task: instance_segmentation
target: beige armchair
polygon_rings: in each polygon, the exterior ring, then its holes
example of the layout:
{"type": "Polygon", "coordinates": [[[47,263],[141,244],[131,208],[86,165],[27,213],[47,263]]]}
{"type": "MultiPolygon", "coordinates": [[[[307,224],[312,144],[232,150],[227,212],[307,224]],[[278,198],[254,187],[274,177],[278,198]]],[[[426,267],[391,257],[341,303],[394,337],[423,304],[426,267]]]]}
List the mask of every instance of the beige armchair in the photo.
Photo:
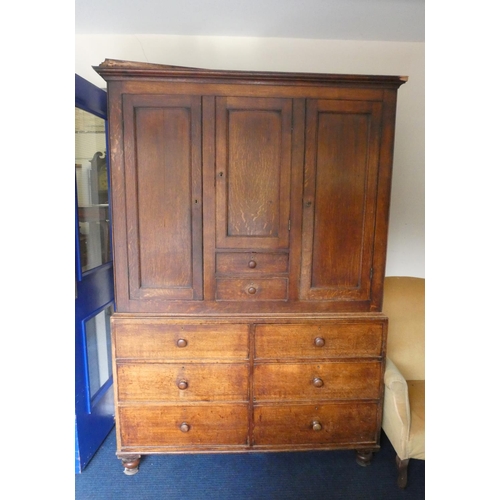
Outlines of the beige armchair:
{"type": "Polygon", "coordinates": [[[407,471],[410,458],[425,460],[425,299],[425,280],[420,278],[406,277],[387,277],[385,281],[383,311],[389,317],[389,324],[387,348],[387,362],[384,380],[385,384],[385,394],[382,427],[397,453],[396,460],[398,468],[398,485],[403,489],[407,483],[407,471]]]}

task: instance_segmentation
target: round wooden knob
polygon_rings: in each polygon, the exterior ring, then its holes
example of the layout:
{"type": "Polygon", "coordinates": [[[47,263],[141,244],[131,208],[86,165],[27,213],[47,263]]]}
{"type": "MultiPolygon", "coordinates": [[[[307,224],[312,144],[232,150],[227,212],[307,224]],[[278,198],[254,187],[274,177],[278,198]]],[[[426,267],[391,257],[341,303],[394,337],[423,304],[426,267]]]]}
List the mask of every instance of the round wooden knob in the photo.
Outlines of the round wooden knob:
{"type": "Polygon", "coordinates": [[[188,388],[188,382],[184,380],[182,380],[178,382],[178,387],[180,390],[184,390],[188,388]]]}
{"type": "Polygon", "coordinates": [[[313,385],[316,387],[322,387],[324,384],[323,380],[321,378],[317,377],[316,376],[313,380],[313,385]]]}
{"type": "Polygon", "coordinates": [[[256,289],[256,288],[252,286],[253,287],[249,287],[248,289],[248,293],[253,295],[254,294],[255,294],[257,290],[256,289]]]}
{"type": "Polygon", "coordinates": [[[313,431],[320,431],[322,430],[322,426],[320,422],[318,421],[313,421],[312,423],[312,427],[313,431]]]}
{"type": "Polygon", "coordinates": [[[317,347],[323,347],[325,345],[325,341],[324,338],[320,337],[316,337],[314,340],[314,345],[317,347]]]}
{"type": "Polygon", "coordinates": [[[181,347],[186,347],[188,343],[186,339],[185,339],[182,338],[177,341],[177,346],[183,348],[181,347]]]}
{"type": "Polygon", "coordinates": [[[256,268],[257,264],[255,260],[253,260],[253,259],[249,261],[248,266],[248,267],[252,269],[256,268]]]}
{"type": "Polygon", "coordinates": [[[182,432],[188,432],[190,429],[190,425],[185,422],[183,422],[179,427],[182,432]]]}

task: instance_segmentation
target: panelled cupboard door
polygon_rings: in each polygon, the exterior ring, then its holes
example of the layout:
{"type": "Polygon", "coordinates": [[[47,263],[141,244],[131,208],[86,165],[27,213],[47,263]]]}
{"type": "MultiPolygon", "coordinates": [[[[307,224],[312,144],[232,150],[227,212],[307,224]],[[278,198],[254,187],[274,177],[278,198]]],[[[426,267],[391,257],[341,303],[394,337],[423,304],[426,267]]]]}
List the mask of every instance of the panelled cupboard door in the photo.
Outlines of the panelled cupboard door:
{"type": "Polygon", "coordinates": [[[288,249],[289,237],[291,160],[292,99],[245,97],[217,97],[216,105],[216,248],[288,249]]]}
{"type": "Polygon", "coordinates": [[[304,300],[370,300],[377,200],[378,167],[381,133],[382,103],[375,102],[308,99],[306,104],[305,163],[303,203],[302,259],[301,272],[300,298],[304,300]]]}
{"type": "Polygon", "coordinates": [[[202,245],[201,96],[140,95],[124,94],[123,99],[123,116],[125,185],[128,250],[129,293],[131,299],[146,300],[202,300],[202,245]]]}

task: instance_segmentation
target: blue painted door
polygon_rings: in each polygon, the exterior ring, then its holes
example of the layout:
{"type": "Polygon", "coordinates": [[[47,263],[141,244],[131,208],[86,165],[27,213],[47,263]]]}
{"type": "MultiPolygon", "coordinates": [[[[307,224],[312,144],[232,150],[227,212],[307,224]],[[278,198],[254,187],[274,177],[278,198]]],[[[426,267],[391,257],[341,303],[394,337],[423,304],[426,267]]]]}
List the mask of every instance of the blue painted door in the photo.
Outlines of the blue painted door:
{"type": "Polygon", "coordinates": [[[113,266],[111,254],[111,225],[108,182],[107,147],[107,93],[75,74],[75,265],[76,284],[75,292],[75,472],[80,474],[114,426],[114,406],[112,386],[110,319],[114,309],[113,266]]]}

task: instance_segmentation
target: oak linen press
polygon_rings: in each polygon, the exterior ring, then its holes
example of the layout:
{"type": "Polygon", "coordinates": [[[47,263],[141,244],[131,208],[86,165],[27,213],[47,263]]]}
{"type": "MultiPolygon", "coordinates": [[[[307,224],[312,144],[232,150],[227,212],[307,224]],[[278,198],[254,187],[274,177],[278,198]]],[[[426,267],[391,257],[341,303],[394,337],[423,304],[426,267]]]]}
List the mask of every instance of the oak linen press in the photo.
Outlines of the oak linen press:
{"type": "Polygon", "coordinates": [[[387,328],[387,317],[381,313],[386,252],[397,90],[406,77],[205,70],[107,59],[94,69],[107,81],[116,310],[112,322],[117,451],[128,475],[137,472],[141,455],[162,453],[249,452],[336,449],[355,449],[358,463],[367,465],[378,448],[381,426],[387,328]]]}

